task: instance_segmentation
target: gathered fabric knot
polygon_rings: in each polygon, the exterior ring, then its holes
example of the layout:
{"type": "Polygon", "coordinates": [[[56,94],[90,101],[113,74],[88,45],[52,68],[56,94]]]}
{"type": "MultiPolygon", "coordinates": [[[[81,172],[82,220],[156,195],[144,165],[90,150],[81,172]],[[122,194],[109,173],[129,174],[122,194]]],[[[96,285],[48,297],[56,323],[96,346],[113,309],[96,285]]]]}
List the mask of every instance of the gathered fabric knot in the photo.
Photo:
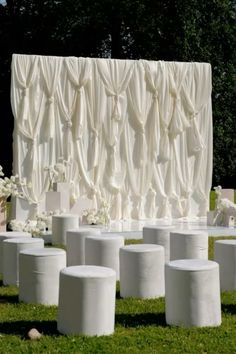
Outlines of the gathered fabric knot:
{"type": "Polygon", "coordinates": [[[54,97],[52,96],[51,95],[48,99],[49,104],[53,104],[54,102],[54,97]]]}
{"type": "Polygon", "coordinates": [[[66,126],[67,128],[71,128],[72,127],[72,123],[71,120],[67,120],[66,122],[66,126]]]}
{"type": "Polygon", "coordinates": [[[157,99],[159,94],[157,89],[156,88],[153,94],[153,99],[157,99]]]}
{"type": "Polygon", "coordinates": [[[82,87],[81,86],[77,86],[76,89],[77,93],[80,94],[81,94],[82,90],[82,87]]]}
{"type": "Polygon", "coordinates": [[[193,119],[197,116],[199,112],[197,111],[192,111],[190,115],[191,117],[191,119],[193,119]]]}
{"type": "Polygon", "coordinates": [[[98,189],[94,186],[96,185],[91,185],[90,188],[90,194],[89,192],[90,196],[94,196],[98,194],[98,189]]]}
{"type": "Polygon", "coordinates": [[[22,87],[22,97],[24,97],[28,96],[28,87],[24,87],[23,89],[22,87]]]}
{"type": "Polygon", "coordinates": [[[112,119],[113,119],[118,122],[121,120],[120,104],[119,100],[121,96],[122,95],[118,93],[114,93],[110,95],[114,98],[114,103],[112,115],[112,119]]]}
{"type": "Polygon", "coordinates": [[[36,139],[34,138],[33,137],[30,141],[31,146],[34,147],[36,144],[36,139]]]}
{"type": "Polygon", "coordinates": [[[96,138],[98,138],[98,134],[99,135],[97,130],[95,129],[94,128],[93,133],[96,138]]]}
{"type": "Polygon", "coordinates": [[[178,92],[176,90],[172,90],[171,93],[172,96],[175,100],[180,101],[180,97],[178,92]]]}
{"type": "Polygon", "coordinates": [[[144,135],[145,133],[145,129],[143,123],[141,126],[141,134],[144,135]]]}
{"type": "Polygon", "coordinates": [[[115,94],[114,97],[115,102],[118,102],[119,98],[119,94],[115,94]]]}

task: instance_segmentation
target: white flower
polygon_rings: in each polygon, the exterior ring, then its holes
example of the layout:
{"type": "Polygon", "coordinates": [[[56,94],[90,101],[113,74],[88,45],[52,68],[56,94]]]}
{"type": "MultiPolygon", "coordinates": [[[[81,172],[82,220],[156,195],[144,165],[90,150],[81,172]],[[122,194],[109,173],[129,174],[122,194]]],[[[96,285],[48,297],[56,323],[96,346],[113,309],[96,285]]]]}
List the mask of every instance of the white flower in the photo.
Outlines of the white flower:
{"type": "Polygon", "coordinates": [[[89,209],[83,210],[82,214],[86,219],[89,225],[90,224],[103,224],[105,225],[109,223],[110,219],[109,211],[110,207],[106,200],[104,199],[102,199],[100,208],[98,210],[94,209],[89,209]]]}
{"type": "Polygon", "coordinates": [[[14,231],[20,231],[27,232],[31,233],[32,236],[39,236],[41,232],[41,231],[37,226],[36,221],[32,220],[29,220],[25,222],[23,221],[15,220],[15,219],[10,221],[10,228],[14,231]]]}
{"type": "MultiPolygon", "coordinates": [[[[0,197],[4,197],[7,198],[10,196],[15,196],[23,198],[24,197],[23,194],[22,187],[25,183],[26,182],[25,178],[21,180],[17,174],[15,175],[14,175],[9,178],[8,177],[0,178],[0,197]]],[[[0,166],[0,176],[4,176],[2,166],[0,166]]]]}
{"type": "Polygon", "coordinates": [[[4,176],[3,169],[1,165],[0,166],[0,176],[4,176]]]}

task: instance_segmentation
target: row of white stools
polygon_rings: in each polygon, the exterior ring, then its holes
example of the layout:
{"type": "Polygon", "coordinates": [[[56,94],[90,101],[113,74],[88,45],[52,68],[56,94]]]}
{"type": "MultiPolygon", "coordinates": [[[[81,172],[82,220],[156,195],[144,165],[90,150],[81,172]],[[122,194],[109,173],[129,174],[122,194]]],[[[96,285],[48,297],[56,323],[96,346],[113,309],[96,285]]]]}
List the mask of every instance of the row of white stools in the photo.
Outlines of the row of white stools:
{"type": "Polygon", "coordinates": [[[158,244],[163,246],[165,250],[165,259],[167,263],[169,260],[182,259],[208,259],[208,233],[200,230],[183,230],[179,229],[177,230],[172,226],[164,226],[160,227],[148,226],[143,228],[143,242],[149,244],[158,244]]]}
{"type": "MultiPolygon", "coordinates": [[[[62,333],[81,333],[93,335],[108,334],[112,333],[114,326],[115,283],[118,278],[117,267],[120,272],[120,292],[122,297],[131,296],[146,298],[166,296],[166,319],[168,324],[177,325],[215,326],[220,324],[221,320],[220,301],[219,264],[222,275],[228,277],[229,268],[234,275],[234,286],[235,282],[235,255],[236,240],[215,241],[215,259],[217,263],[200,257],[195,259],[178,259],[165,263],[165,246],[163,229],[167,233],[167,228],[162,228],[160,233],[162,236],[162,244],[140,244],[125,246],[123,238],[113,235],[100,235],[92,229],[86,236],[85,230],[70,230],[66,236],[68,249],[69,248],[70,232],[74,239],[70,249],[74,257],[80,249],[82,257],[79,261],[72,257],[74,263],[83,264],[86,260],[87,254],[91,257],[89,262],[94,265],[66,266],[66,253],[63,249],[49,248],[40,248],[20,250],[24,243],[17,238],[14,253],[12,248],[14,241],[5,240],[0,247],[4,246],[3,259],[7,248],[5,259],[10,259],[11,255],[19,253],[19,299],[22,301],[49,304],[57,304],[59,293],[58,328],[62,333]],[[224,271],[225,258],[227,258],[227,265],[224,271]],[[103,318],[99,315],[104,312],[103,318]],[[108,299],[105,294],[110,294],[108,299]]],[[[205,244],[195,240],[192,244],[198,250],[205,250],[205,244]]],[[[190,231],[190,236],[185,249],[188,250],[192,235],[190,231]]],[[[28,236],[25,240],[28,248],[30,244],[28,236]]],[[[187,239],[187,232],[183,232],[183,239],[187,239]]],[[[155,243],[161,243],[156,237],[155,243]]],[[[36,248],[37,239],[34,239],[36,248]]]]}
{"type": "MultiPolygon", "coordinates": [[[[124,246],[124,238],[113,234],[107,235],[101,235],[99,231],[92,229],[90,230],[79,230],[69,231],[69,241],[67,247],[67,266],[88,264],[106,266],[115,269],[118,281],[119,277],[119,249],[124,246]],[[85,264],[85,255],[86,254],[87,261],[85,264]]],[[[17,266],[19,253],[22,249],[43,247],[43,240],[32,238],[30,234],[19,232],[0,233],[0,272],[4,274],[3,281],[4,284],[18,284],[17,266]],[[5,255],[3,258],[3,246],[5,255]]],[[[215,242],[214,253],[214,258],[220,265],[221,290],[236,290],[236,276],[233,270],[235,265],[235,249],[234,244],[236,241],[232,240],[219,240],[215,242]]],[[[207,259],[205,252],[206,247],[205,242],[205,233],[199,237],[199,232],[194,234],[191,230],[189,237],[186,231],[172,234],[174,239],[179,237],[179,243],[185,251],[176,259],[197,258],[202,258],[207,259]],[[196,247],[195,254],[187,253],[189,246],[192,245],[192,253],[196,247]],[[202,239],[202,246],[199,240],[202,239]]],[[[134,245],[125,247],[125,251],[121,251],[121,255],[124,259],[121,263],[122,271],[125,275],[122,278],[128,278],[127,272],[122,269],[128,269],[130,266],[131,258],[136,272],[145,271],[145,265],[152,260],[150,256],[152,252],[148,251],[149,246],[134,245]],[[139,261],[139,257],[144,258],[145,256],[147,260],[139,261]],[[142,268],[137,263],[142,262],[142,268]],[[125,258],[126,251],[129,255],[125,258]]],[[[149,244],[154,243],[159,245],[163,245],[164,249],[168,249],[164,241],[168,244],[169,240],[168,232],[171,233],[171,229],[165,228],[148,228],[151,232],[151,238],[146,232],[144,227],[144,242],[149,244]]],[[[128,289],[124,289],[124,295],[126,291],[135,297],[135,290],[133,293],[128,289]]],[[[160,269],[161,258],[159,249],[159,257],[154,257],[159,259],[159,263],[158,268],[160,269]]],[[[131,288],[132,281],[127,281],[131,288]]],[[[132,275],[132,279],[136,278],[132,275]]]]}

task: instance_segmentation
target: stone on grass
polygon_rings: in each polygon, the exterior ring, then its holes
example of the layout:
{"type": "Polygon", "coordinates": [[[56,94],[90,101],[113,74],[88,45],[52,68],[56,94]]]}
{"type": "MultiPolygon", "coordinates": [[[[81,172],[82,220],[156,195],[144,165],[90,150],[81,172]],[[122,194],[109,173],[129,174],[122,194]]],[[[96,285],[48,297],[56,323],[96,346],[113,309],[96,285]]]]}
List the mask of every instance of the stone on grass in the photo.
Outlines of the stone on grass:
{"type": "Polygon", "coordinates": [[[42,335],[36,328],[32,328],[32,330],[31,328],[27,334],[28,338],[31,340],[39,340],[42,336],[42,335]]]}

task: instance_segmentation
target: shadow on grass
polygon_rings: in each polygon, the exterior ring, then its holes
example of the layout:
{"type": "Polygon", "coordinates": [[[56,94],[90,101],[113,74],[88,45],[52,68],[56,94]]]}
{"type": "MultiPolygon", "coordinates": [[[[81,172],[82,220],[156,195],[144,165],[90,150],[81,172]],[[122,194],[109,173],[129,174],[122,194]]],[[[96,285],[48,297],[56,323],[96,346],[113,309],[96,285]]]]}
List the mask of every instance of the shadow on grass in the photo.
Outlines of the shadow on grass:
{"type": "Polygon", "coordinates": [[[0,303],[10,303],[14,304],[19,303],[18,295],[1,295],[0,298],[0,303]]]}
{"type": "Polygon", "coordinates": [[[0,333],[16,335],[20,335],[23,338],[27,338],[27,333],[28,333],[30,329],[35,328],[41,333],[45,335],[60,335],[60,334],[57,329],[57,323],[56,321],[52,321],[48,320],[50,321],[18,321],[4,322],[0,323],[0,333]]]}
{"type": "Polygon", "coordinates": [[[222,304],[221,307],[222,312],[226,314],[228,314],[235,315],[236,313],[236,304],[222,304]]]}
{"type": "Polygon", "coordinates": [[[163,326],[163,327],[167,326],[164,313],[142,313],[138,314],[117,314],[115,317],[115,323],[121,325],[125,327],[135,327],[151,325],[163,326]]]}
{"type": "Polygon", "coordinates": [[[116,299],[121,299],[120,292],[118,289],[116,292],[116,299]]]}

